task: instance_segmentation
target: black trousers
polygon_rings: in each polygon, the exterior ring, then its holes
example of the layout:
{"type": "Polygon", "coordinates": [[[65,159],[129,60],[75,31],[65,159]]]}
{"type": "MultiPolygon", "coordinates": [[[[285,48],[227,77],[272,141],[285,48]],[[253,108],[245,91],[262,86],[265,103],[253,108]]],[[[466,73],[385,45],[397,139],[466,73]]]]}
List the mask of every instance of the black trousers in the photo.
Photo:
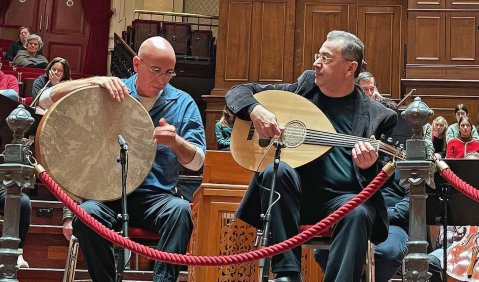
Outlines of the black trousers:
{"type": "MultiPolygon", "coordinates": [[[[130,226],[140,227],[159,234],[160,238],[157,248],[162,251],[185,254],[193,228],[191,217],[191,211],[189,202],[178,197],[167,191],[161,191],[153,193],[143,193],[135,192],[129,195],[127,199],[130,226]]],[[[73,222],[73,233],[78,239],[87,263],[89,273],[93,281],[104,282],[115,281],[115,271],[114,256],[112,244],[93,231],[76,218],[73,222]]],[[[118,200],[110,202],[87,201],[81,204],[82,208],[110,229],[121,227],[121,223],[116,216],[121,213],[121,202],[118,200]]],[[[156,261],[155,265],[153,281],[176,281],[179,274],[179,266],[156,261]]]]}
{"type": "MultiPolygon", "coordinates": [[[[316,175],[300,176],[294,169],[284,163],[280,163],[277,175],[276,190],[280,196],[278,202],[272,206],[271,235],[271,244],[279,243],[290,238],[298,233],[299,224],[313,224],[336,210],[356,195],[351,193],[340,193],[327,192],[314,185],[316,175]]],[[[370,236],[372,227],[376,214],[376,208],[368,201],[354,210],[334,227],[331,247],[325,274],[325,281],[336,281],[341,282],[360,281],[361,274],[367,250],[367,242],[370,236]]],[[[278,255],[272,258],[272,271],[275,273],[287,271],[301,272],[301,246],[294,249],[278,255]]],[[[257,183],[252,183],[252,189],[259,189],[262,202],[262,211],[266,209],[268,191],[258,186],[270,187],[273,174],[273,166],[269,165],[257,178],[257,183]]],[[[275,199],[279,198],[275,195],[275,199]]]]}
{"type": "MultiPolygon", "coordinates": [[[[20,209],[19,232],[20,243],[19,244],[19,248],[23,248],[23,246],[24,246],[30,223],[30,219],[31,211],[32,210],[31,205],[30,198],[24,193],[21,194],[20,205],[21,205],[20,209]]],[[[0,189],[0,209],[4,209],[5,202],[6,190],[4,189],[0,189]]]]}

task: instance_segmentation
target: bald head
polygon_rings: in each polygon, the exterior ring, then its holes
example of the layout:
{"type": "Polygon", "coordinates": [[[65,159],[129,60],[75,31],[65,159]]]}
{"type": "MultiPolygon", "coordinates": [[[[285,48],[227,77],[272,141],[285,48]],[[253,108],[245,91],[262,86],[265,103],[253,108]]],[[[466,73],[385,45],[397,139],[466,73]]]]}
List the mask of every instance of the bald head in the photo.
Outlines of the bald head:
{"type": "Polygon", "coordinates": [[[153,97],[157,95],[169,82],[173,75],[168,75],[174,72],[176,61],[175,51],[169,42],[161,36],[156,36],[147,39],[142,43],[138,51],[138,55],[133,58],[133,66],[138,75],[137,78],[136,88],[140,96],[153,97]]]}
{"type": "Polygon", "coordinates": [[[171,56],[169,57],[175,58],[175,53],[173,48],[169,42],[165,39],[164,38],[159,36],[154,36],[156,37],[151,37],[145,40],[141,45],[138,52],[138,56],[143,57],[143,56],[160,55],[171,56]]]}

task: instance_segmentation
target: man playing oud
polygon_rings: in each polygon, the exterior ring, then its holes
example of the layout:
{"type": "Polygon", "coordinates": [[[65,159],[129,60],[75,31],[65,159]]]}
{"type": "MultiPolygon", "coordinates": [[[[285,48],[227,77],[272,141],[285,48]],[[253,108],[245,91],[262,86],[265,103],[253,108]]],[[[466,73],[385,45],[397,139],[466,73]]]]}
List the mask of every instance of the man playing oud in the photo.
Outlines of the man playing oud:
{"type": "MultiPolygon", "coordinates": [[[[245,120],[251,120],[259,135],[266,138],[280,135],[281,131],[275,115],[257,102],[253,94],[266,90],[284,90],[303,96],[313,103],[327,116],[337,132],[362,137],[390,135],[397,121],[396,113],[366,96],[358,85],[353,84],[360,70],[363,57],[364,44],[354,35],[343,31],[331,31],[321,47],[314,63],[314,71],[306,71],[301,75],[296,83],[273,85],[246,84],[232,87],[225,96],[228,109],[238,117],[245,120]]],[[[272,206],[271,233],[271,244],[281,242],[297,234],[299,225],[315,223],[334,211],[361,191],[379,171],[378,154],[370,143],[360,141],[355,144],[353,150],[342,147],[334,147],[321,158],[294,169],[281,161],[277,174],[276,190],[281,196],[278,202],[272,206]]],[[[360,281],[361,274],[367,248],[367,242],[370,238],[375,242],[380,242],[386,239],[388,222],[384,201],[380,193],[376,193],[372,198],[354,210],[346,217],[333,227],[332,242],[325,275],[325,281],[360,281]]],[[[252,182],[237,212],[238,217],[258,228],[262,228],[262,223],[259,215],[267,209],[268,191],[262,190],[261,186],[270,187],[273,173],[273,167],[271,163],[252,182]]],[[[272,266],[276,282],[301,281],[301,246],[273,257],[272,266]]]]}

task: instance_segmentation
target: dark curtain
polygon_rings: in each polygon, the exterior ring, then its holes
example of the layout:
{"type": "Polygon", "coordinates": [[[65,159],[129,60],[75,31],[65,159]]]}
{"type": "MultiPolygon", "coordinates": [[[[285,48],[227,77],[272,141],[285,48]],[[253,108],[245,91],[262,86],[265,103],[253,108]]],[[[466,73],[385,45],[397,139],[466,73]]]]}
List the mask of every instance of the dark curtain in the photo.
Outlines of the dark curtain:
{"type": "Polygon", "coordinates": [[[106,75],[107,65],[108,47],[109,33],[110,19],[113,13],[111,10],[111,0],[81,0],[86,19],[90,25],[90,34],[88,48],[86,54],[84,69],[83,73],[94,75],[106,75]]]}

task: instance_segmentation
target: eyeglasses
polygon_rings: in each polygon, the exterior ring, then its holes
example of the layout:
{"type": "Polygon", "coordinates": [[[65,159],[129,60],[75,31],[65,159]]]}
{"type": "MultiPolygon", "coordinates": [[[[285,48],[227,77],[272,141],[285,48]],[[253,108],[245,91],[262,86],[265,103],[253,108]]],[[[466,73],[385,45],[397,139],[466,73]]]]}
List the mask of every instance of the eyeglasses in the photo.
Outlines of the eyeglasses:
{"type": "Polygon", "coordinates": [[[176,72],[173,70],[167,70],[163,73],[161,68],[151,66],[145,62],[142,58],[138,57],[140,61],[146,65],[150,71],[152,73],[160,76],[164,75],[169,79],[170,79],[176,76],[176,72]]]}
{"type": "Polygon", "coordinates": [[[37,43],[29,42],[28,45],[36,46],[40,44],[37,43]]]}
{"type": "Polygon", "coordinates": [[[327,57],[327,56],[316,53],[315,55],[314,53],[314,60],[315,62],[319,60],[319,62],[326,64],[328,64],[332,61],[336,60],[355,61],[353,60],[346,59],[340,58],[342,59],[336,58],[327,57]]]}

